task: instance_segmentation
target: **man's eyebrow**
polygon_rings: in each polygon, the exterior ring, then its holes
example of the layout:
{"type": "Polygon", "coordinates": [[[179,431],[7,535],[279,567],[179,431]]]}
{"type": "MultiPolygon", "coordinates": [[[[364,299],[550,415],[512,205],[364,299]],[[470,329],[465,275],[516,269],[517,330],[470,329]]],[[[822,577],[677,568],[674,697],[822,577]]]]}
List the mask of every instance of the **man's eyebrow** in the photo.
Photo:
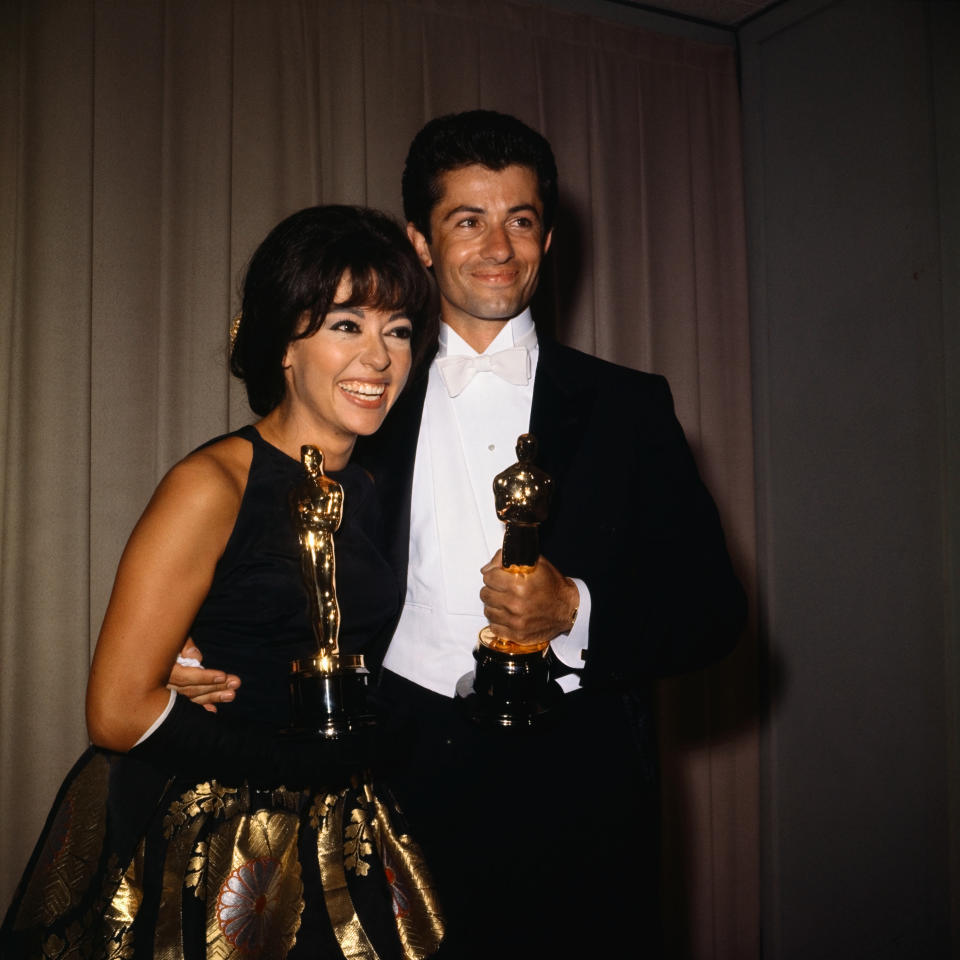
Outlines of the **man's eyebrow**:
{"type": "Polygon", "coordinates": [[[520,212],[528,212],[533,214],[536,219],[540,220],[540,214],[535,205],[529,203],[525,203],[510,208],[507,213],[514,214],[520,212]]]}
{"type": "MultiPolygon", "coordinates": [[[[481,214],[486,212],[485,208],[477,206],[473,206],[465,204],[461,204],[453,208],[444,215],[441,222],[444,222],[456,216],[464,213],[481,214]]],[[[527,212],[531,213],[539,220],[540,214],[535,205],[531,203],[524,203],[509,208],[507,212],[512,215],[521,212],[527,212]]]]}
{"type": "Polygon", "coordinates": [[[444,215],[443,220],[444,221],[463,213],[470,213],[481,214],[485,212],[484,208],[475,206],[470,206],[465,204],[461,204],[453,208],[444,215]]]}

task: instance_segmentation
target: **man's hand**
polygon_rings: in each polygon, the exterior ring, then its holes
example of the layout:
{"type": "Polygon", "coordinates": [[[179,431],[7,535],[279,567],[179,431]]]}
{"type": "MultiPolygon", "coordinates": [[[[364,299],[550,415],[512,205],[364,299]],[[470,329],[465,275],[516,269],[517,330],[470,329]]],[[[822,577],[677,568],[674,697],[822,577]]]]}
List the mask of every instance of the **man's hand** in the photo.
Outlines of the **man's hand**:
{"type": "Polygon", "coordinates": [[[168,687],[202,705],[210,712],[217,712],[216,704],[234,700],[235,691],[241,684],[239,677],[216,670],[208,670],[199,665],[202,661],[202,652],[188,639],[181,651],[177,662],[171,671],[168,683],[168,687]],[[179,659],[194,660],[198,665],[192,666],[180,664],[179,659]]]}
{"type": "Polygon", "coordinates": [[[579,592],[575,583],[561,574],[547,559],[541,556],[533,570],[527,573],[516,573],[503,569],[501,565],[502,551],[498,551],[489,563],[482,568],[484,586],[479,593],[484,605],[484,613],[493,629],[499,636],[523,644],[536,645],[570,630],[579,604],[579,592]]]}

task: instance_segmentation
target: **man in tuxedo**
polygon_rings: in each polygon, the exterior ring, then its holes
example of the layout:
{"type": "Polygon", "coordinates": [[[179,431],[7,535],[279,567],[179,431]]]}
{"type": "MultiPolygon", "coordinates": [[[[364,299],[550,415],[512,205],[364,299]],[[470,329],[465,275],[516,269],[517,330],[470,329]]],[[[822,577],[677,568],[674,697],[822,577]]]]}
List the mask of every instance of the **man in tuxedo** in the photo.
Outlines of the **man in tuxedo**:
{"type": "Polygon", "coordinates": [[[745,618],[745,596],[731,568],[716,510],[697,473],[664,379],[608,363],[538,336],[529,308],[553,234],[558,175],[549,142],[514,117],[485,110],[435,118],[412,141],[402,179],[408,235],[438,285],[442,323],[437,353],[424,374],[409,385],[377,435],[359,440],[354,456],[376,479],[393,562],[406,584],[405,603],[383,660],[377,691],[394,718],[398,757],[388,777],[434,872],[450,925],[440,957],[560,958],[590,954],[658,956],[659,801],[651,688],[657,676],[701,667],[725,655],[735,643],[745,618]],[[501,636],[529,646],[549,640],[548,661],[564,694],[540,727],[520,732],[475,724],[454,697],[457,680],[471,670],[478,631],[488,623],[501,636]],[[517,436],[530,431],[538,441],[537,465],[553,478],[553,500],[540,532],[542,556],[532,572],[519,575],[502,569],[498,550],[504,531],[494,509],[492,478],[514,461],[517,436]]]}
{"type": "Polygon", "coordinates": [[[651,690],[655,676],[700,667],[723,656],[735,643],[745,616],[744,595],[732,571],[714,504],[699,479],[664,379],[622,368],[538,337],[529,309],[543,259],[552,244],[558,173],[548,141],[515,118],[485,110],[433,119],[416,135],[402,177],[408,236],[438,284],[442,320],[438,351],[426,374],[408,387],[378,434],[359,440],[355,456],[376,478],[394,562],[406,579],[405,605],[384,659],[379,689],[403,723],[406,763],[398,763],[395,786],[435,874],[451,929],[441,957],[564,957],[615,949],[628,937],[654,956],[658,939],[658,804],[651,690]],[[552,673],[566,693],[542,728],[521,732],[476,726],[453,698],[457,679],[472,669],[477,633],[488,622],[498,635],[532,646],[548,639],[552,673]],[[514,460],[516,438],[529,430],[538,440],[537,465],[553,477],[554,496],[540,535],[542,557],[532,572],[520,575],[502,569],[498,551],[504,529],[495,512],[491,480],[514,460]]]}

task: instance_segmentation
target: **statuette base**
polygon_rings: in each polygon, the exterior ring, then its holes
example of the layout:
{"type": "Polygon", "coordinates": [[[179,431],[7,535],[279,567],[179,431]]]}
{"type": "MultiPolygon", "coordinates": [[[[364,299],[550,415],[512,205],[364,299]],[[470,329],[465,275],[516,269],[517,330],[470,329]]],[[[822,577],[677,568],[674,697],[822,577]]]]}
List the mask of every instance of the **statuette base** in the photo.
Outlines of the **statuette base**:
{"type": "Polygon", "coordinates": [[[485,628],[473,655],[477,665],[475,670],[461,677],[456,686],[456,695],[474,720],[485,725],[513,729],[525,729],[539,726],[546,722],[550,711],[563,695],[559,686],[549,678],[547,661],[545,655],[547,643],[538,649],[511,644],[509,650],[493,646],[483,634],[491,629],[485,628]]]}
{"type": "Polygon", "coordinates": [[[332,740],[340,739],[375,725],[375,717],[369,712],[366,700],[366,688],[369,674],[362,655],[328,655],[293,661],[290,677],[291,707],[291,725],[287,732],[291,736],[332,740]]]}

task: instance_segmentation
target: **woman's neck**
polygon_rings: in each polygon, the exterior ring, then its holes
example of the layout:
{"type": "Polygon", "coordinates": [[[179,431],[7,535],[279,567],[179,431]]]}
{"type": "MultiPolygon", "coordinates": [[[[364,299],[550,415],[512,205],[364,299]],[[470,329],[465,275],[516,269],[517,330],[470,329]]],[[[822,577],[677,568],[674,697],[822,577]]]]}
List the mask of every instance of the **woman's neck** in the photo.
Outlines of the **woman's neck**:
{"type": "Polygon", "coordinates": [[[340,470],[348,464],[356,439],[356,435],[339,435],[325,423],[312,423],[288,409],[283,403],[254,425],[264,439],[293,458],[299,460],[301,445],[310,444],[317,446],[323,452],[325,469],[340,470]]]}

